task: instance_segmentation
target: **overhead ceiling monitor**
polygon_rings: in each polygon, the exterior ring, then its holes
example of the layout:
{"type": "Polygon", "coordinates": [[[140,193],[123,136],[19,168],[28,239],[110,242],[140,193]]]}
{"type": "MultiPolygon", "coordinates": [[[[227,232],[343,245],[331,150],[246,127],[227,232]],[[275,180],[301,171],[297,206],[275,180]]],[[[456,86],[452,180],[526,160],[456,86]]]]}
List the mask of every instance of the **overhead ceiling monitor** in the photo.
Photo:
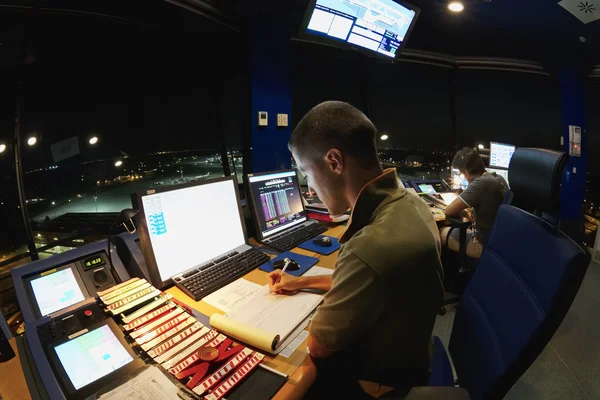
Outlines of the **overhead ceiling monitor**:
{"type": "Polygon", "coordinates": [[[310,41],[350,48],[392,60],[397,58],[401,50],[405,45],[420,13],[420,9],[403,1],[385,0],[311,0],[306,13],[300,33],[300,37],[310,41]]]}
{"type": "Polygon", "coordinates": [[[491,142],[490,149],[490,161],[489,166],[492,168],[509,168],[510,162],[517,146],[512,145],[493,142],[491,142]]]}

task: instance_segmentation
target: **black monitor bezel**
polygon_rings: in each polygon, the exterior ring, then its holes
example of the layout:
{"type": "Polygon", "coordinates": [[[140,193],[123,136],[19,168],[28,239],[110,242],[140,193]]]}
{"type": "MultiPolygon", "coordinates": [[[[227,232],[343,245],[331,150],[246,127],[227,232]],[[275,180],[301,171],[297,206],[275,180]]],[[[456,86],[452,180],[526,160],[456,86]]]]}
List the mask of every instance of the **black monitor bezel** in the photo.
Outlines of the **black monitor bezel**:
{"type": "Polygon", "coordinates": [[[199,181],[138,191],[135,195],[134,204],[139,211],[137,228],[139,235],[139,243],[146,262],[149,278],[153,286],[162,289],[173,284],[172,279],[163,281],[158,270],[156,260],[148,232],[147,221],[142,199],[144,196],[173,191],[187,188],[228,181],[232,181],[237,199],[238,211],[243,231],[245,243],[248,243],[248,236],[242,209],[240,199],[240,195],[236,176],[231,176],[219,178],[199,181]]]}
{"type": "Polygon", "coordinates": [[[406,1],[391,0],[404,7],[415,11],[415,16],[394,58],[391,58],[377,52],[354,45],[338,40],[323,36],[308,33],[307,28],[315,7],[317,0],[310,0],[304,15],[298,36],[298,38],[307,41],[355,51],[382,60],[386,60],[392,63],[399,60],[399,57],[411,36],[415,25],[421,13],[421,9],[406,1]]]}
{"type": "Polygon", "coordinates": [[[110,319],[105,319],[86,327],[87,332],[71,339],[66,338],[47,345],[46,350],[51,367],[55,373],[61,386],[67,395],[68,400],[81,400],[86,399],[112,382],[131,373],[145,365],[145,363],[135,353],[127,341],[122,332],[114,321],[110,319]],[[122,346],[124,347],[132,359],[130,362],[97,380],[77,390],[72,383],[54,348],[58,346],[101,327],[105,325],[109,327],[122,346]]]}
{"type": "MultiPolygon", "coordinates": [[[[297,170],[293,169],[280,170],[265,172],[246,174],[244,176],[246,191],[246,200],[251,206],[252,214],[252,218],[254,222],[255,229],[255,233],[257,240],[261,241],[266,238],[263,234],[258,217],[258,210],[254,201],[254,197],[250,181],[250,177],[256,177],[278,173],[293,172],[296,177],[297,189],[301,196],[301,202],[303,210],[305,214],[306,220],[301,223],[303,223],[309,220],[307,214],[306,208],[303,201],[299,178],[297,170]]],[[[270,238],[276,236],[276,234],[267,236],[270,238]]],[[[287,229],[285,229],[278,233],[283,233],[287,229]]]]}

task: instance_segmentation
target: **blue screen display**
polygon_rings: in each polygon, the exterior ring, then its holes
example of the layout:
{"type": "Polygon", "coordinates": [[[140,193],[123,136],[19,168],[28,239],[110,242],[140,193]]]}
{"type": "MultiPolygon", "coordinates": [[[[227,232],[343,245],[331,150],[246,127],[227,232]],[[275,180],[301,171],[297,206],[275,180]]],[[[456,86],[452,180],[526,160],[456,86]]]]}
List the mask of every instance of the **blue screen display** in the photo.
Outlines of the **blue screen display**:
{"type": "Polygon", "coordinates": [[[391,0],[317,0],[305,32],[330,38],[368,49],[393,59],[406,36],[413,20],[416,16],[416,12],[391,0]]]}

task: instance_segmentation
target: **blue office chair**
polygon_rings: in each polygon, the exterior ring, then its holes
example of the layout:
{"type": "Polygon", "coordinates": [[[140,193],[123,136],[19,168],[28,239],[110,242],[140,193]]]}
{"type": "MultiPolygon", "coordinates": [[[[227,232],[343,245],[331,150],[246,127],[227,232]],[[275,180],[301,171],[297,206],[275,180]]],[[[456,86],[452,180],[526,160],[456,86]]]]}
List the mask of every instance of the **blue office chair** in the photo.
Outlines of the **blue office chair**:
{"type": "MultiPolygon", "coordinates": [[[[472,399],[500,399],[505,395],[540,354],[558,328],[576,296],[590,261],[590,255],[551,223],[541,218],[542,214],[556,215],[559,209],[560,183],[567,156],[563,153],[537,149],[517,149],[512,159],[509,175],[515,203],[533,208],[535,215],[512,205],[502,205],[477,269],[463,295],[455,317],[449,348],[460,386],[468,391],[472,399]]],[[[447,355],[439,338],[435,338],[435,353],[432,362],[431,386],[454,386],[453,377],[447,355]]]]}

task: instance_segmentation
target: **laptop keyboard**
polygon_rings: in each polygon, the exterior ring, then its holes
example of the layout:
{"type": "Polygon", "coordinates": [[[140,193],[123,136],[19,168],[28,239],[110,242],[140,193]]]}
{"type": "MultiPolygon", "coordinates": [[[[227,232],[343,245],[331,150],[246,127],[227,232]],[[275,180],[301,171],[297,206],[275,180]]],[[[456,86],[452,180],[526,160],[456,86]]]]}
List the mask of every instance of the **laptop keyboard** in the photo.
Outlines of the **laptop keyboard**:
{"type": "Polygon", "coordinates": [[[314,224],[306,225],[296,228],[294,228],[284,235],[272,239],[263,243],[279,251],[287,251],[312,238],[325,232],[328,228],[315,222],[314,224]]]}
{"type": "Polygon", "coordinates": [[[176,286],[197,302],[206,296],[263,264],[271,259],[268,255],[260,251],[254,249],[250,249],[242,253],[234,252],[204,265],[194,270],[188,272],[179,277],[174,279],[176,286]]]}

